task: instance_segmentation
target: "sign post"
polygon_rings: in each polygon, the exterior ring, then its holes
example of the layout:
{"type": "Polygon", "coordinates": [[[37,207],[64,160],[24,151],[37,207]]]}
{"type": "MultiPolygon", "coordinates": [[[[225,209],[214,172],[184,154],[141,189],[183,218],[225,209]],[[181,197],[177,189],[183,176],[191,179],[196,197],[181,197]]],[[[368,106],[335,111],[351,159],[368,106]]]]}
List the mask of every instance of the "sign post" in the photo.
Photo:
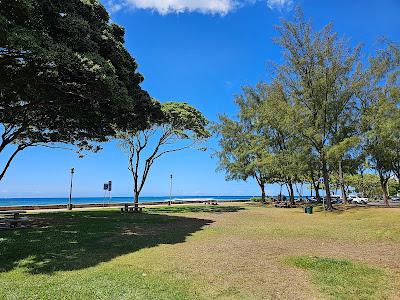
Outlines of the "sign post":
{"type": "Polygon", "coordinates": [[[109,205],[111,201],[111,197],[112,185],[112,181],[108,181],[108,185],[109,199],[109,205]]]}
{"type": "Polygon", "coordinates": [[[104,195],[103,200],[103,208],[105,205],[105,200],[107,195],[107,191],[109,193],[108,198],[109,196],[109,203],[110,205],[111,198],[112,182],[113,181],[108,181],[108,182],[103,184],[104,195]]]}
{"type": "Polygon", "coordinates": [[[106,194],[108,190],[108,183],[104,183],[103,186],[104,193],[103,200],[103,207],[105,207],[105,204],[106,194]]]}

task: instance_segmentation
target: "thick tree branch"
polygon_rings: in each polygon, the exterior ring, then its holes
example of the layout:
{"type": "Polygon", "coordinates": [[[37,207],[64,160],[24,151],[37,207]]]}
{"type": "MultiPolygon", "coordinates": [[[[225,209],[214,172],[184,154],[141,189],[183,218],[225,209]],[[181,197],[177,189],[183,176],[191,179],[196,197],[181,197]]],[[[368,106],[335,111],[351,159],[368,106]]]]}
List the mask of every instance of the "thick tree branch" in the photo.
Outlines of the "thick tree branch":
{"type": "Polygon", "coordinates": [[[17,154],[24,149],[28,147],[28,145],[19,145],[16,149],[11,155],[7,161],[4,167],[3,168],[2,172],[0,174],[0,181],[2,180],[5,174],[11,163],[17,154]]]}

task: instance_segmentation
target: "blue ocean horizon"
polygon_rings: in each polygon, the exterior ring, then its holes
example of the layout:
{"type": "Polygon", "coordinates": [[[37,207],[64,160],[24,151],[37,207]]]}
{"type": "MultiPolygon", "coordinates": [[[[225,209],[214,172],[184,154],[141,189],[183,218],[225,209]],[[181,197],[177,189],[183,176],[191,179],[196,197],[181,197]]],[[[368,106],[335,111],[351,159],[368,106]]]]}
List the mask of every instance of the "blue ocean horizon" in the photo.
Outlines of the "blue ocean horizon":
{"type": "MultiPolygon", "coordinates": [[[[65,205],[69,203],[69,198],[65,197],[32,198],[0,198],[0,206],[31,206],[54,205],[65,205]]],[[[72,200],[72,204],[97,204],[120,203],[133,203],[133,197],[74,197],[72,200]]],[[[225,201],[248,200],[254,196],[173,196],[171,201],[197,201],[217,200],[225,201]]],[[[140,203],[153,202],[168,202],[171,198],[168,196],[146,196],[138,198],[140,203]]]]}

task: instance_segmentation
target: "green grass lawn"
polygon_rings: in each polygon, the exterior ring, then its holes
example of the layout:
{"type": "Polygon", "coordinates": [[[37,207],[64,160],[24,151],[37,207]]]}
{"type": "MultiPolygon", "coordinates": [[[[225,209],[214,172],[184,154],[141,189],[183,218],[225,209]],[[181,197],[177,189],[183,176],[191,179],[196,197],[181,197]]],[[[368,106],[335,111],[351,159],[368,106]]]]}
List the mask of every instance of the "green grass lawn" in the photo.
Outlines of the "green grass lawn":
{"type": "Polygon", "coordinates": [[[356,299],[396,299],[400,296],[396,291],[400,283],[400,209],[351,209],[346,211],[331,213],[318,212],[312,215],[306,215],[299,209],[281,209],[252,206],[224,205],[215,206],[195,205],[178,205],[170,207],[154,207],[141,214],[124,213],[111,209],[31,214],[32,228],[0,231],[0,299],[266,299],[302,299],[317,298],[356,299]]]}
{"type": "Polygon", "coordinates": [[[302,268],[311,272],[313,282],[322,292],[331,296],[337,299],[383,299],[388,297],[386,288],[387,288],[389,277],[384,270],[353,262],[348,260],[328,258],[318,257],[295,256],[293,257],[288,257],[286,261],[291,264],[297,267],[302,268]]]}

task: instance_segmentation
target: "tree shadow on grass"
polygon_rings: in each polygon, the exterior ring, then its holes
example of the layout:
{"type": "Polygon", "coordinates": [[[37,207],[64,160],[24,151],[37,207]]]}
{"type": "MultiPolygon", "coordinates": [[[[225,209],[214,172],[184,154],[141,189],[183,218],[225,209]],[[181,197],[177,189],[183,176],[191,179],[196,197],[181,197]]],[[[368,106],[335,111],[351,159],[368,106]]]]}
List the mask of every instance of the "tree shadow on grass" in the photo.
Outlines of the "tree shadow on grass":
{"type": "Polygon", "coordinates": [[[178,216],[173,216],[154,214],[125,214],[115,211],[78,211],[72,212],[43,213],[32,216],[32,227],[25,229],[8,230],[0,232],[0,272],[6,272],[19,267],[26,268],[27,272],[34,274],[43,273],[51,273],[57,271],[76,270],[94,266],[102,262],[106,262],[116,257],[143,249],[153,247],[162,244],[174,244],[184,242],[187,237],[213,222],[211,220],[178,216]]]}
{"type": "Polygon", "coordinates": [[[148,211],[151,212],[175,213],[201,212],[212,213],[213,213],[236,212],[244,209],[243,207],[235,206],[203,205],[205,206],[198,205],[196,206],[169,206],[157,207],[149,208],[148,211]]]}
{"type": "MultiPolygon", "coordinates": [[[[336,214],[341,214],[351,212],[351,213],[355,213],[361,211],[370,209],[372,207],[369,207],[365,205],[354,205],[350,204],[352,205],[338,205],[334,206],[334,210],[331,211],[331,213],[336,214]]],[[[321,209],[323,210],[322,207],[321,209]]]]}

